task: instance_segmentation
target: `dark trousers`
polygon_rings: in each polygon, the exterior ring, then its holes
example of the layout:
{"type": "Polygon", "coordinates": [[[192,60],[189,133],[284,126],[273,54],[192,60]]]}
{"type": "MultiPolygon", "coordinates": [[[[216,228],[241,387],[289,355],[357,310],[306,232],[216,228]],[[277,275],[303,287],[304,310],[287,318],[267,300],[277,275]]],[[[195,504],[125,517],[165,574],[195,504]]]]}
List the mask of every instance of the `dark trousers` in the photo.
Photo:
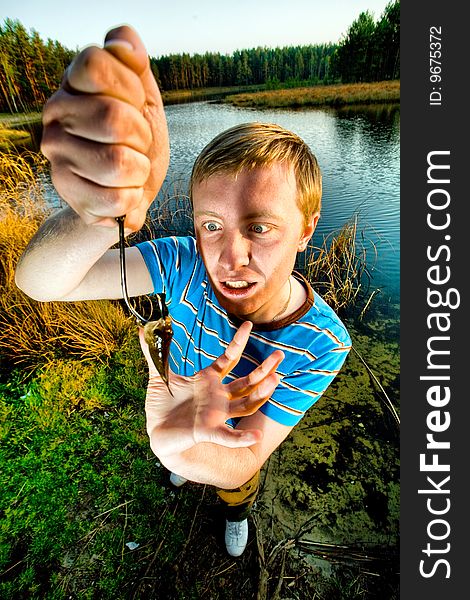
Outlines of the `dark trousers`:
{"type": "Polygon", "coordinates": [[[225,505],[225,515],[227,520],[232,521],[241,521],[247,518],[256,499],[258,493],[259,487],[260,472],[258,471],[250,480],[238,488],[230,490],[226,490],[218,488],[216,490],[217,494],[225,505]]]}

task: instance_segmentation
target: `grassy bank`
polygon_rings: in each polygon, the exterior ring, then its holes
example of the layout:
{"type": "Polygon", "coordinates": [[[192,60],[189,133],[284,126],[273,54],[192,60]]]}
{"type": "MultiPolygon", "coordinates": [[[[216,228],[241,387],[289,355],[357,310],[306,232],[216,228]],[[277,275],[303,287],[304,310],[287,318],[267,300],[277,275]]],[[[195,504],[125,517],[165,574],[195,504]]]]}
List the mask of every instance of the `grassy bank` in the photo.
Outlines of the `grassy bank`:
{"type": "Polygon", "coordinates": [[[164,104],[172,104],[197,101],[210,99],[221,98],[229,94],[234,94],[246,92],[258,92],[266,87],[263,85],[253,85],[249,86],[240,86],[200,88],[189,90],[171,90],[162,92],[162,97],[164,104]]]}
{"type": "MultiPolygon", "coordinates": [[[[14,270],[21,251],[47,213],[40,174],[47,166],[41,155],[12,156],[3,154],[0,163],[0,326],[3,332],[0,341],[0,512],[3,516],[0,537],[0,598],[7,600],[22,598],[121,600],[161,599],[267,600],[276,596],[302,600],[398,599],[395,554],[398,532],[398,437],[377,390],[360,360],[353,354],[319,406],[309,413],[263,468],[263,484],[246,551],[239,560],[227,557],[223,542],[223,523],[215,494],[210,487],[188,484],[177,491],[168,484],[168,474],[149,449],[143,407],[147,369],[138,344],[134,322],[116,302],[40,303],[27,298],[14,286],[14,270]],[[356,558],[334,557],[328,578],[320,572],[312,542],[350,545],[356,558]],[[365,552],[377,559],[365,568],[358,558],[365,552]]],[[[399,371],[397,345],[380,341],[394,325],[381,317],[374,324],[350,330],[359,351],[367,356],[375,372],[382,373],[386,390],[395,389],[399,371]]],[[[351,229],[344,229],[329,258],[320,251],[322,265],[333,265],[346,276],[325,281],[325,292],[334,285],[338,290],[330,299],[340,305],[357,297],[358,278],[351,276],[350,260],[338,261],[337,247],[344,251],[351,229]]],[[[350,244],[349,258],[356,252],[350,244]]]]}
{"type": "Polygon", "coordinates": [[[327,106],[337,107],[341,106],[380,103],[398,103],[400,98],[400,81],[386,81],[375,83],[365,83],[319,86],[285,89],[230,95],[225,98],[224,102],[241,107],[266,108],[301,108],[327,106]]]}
{"type": "Polygon", "coordinates": [[[17,144],[23,144],[29,141],[31,137],[27,131],[15,128],[19,126],[40,121],[41,117],[41,112],[33,112],[31,113],[12,114],[4,113],[0,113],[0,151],[7,151],[13,146],[17,144]]]}

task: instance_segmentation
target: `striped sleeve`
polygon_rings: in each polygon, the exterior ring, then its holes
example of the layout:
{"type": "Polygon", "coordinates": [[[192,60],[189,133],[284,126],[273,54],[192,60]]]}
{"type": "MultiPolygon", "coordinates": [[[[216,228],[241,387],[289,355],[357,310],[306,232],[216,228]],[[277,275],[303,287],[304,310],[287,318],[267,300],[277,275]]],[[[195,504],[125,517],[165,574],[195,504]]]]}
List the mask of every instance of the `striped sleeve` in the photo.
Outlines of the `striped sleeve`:
{"type": "Polygon", "coordinates": [[[185,282],[185,278],[181,277],[183,269],[186,274],[196,264],[196,247],[194,238],[188,237],[173,237],[161,238],[140,243],[136,245],[143,257],[150,274],[154,288],[153,293],[165,293],[167,297],[167,301],[170,302],[172,298],[179,298],[181,291],[181,287],[185,282]]]}
{"type": "Polygon", "coordinates": [[[276,421],[289,426],[295,425],[301,420],[305,413],[313,404],[317,402],[339,372],[346,358],[350,348],[345,346],[341,351],[331,351],[316,359],[308,366],[302,369],[298,369],[283,378],[270,399],[260,409],[262,413],[276,421]]]}
{"type": "Polygon", "coordinates": [[[285,358],[277,371],[283,378],[271,398],[260,409],[262,413],[276,421],[289,426],[297,424],[312,405],[318,401],[339,372],[342,367],[351,347],[351,340],[344,326],[335,315],[335,319],[327,318],[318,319],[319,324],[303,323],[298,323],[293,327],[294,334],[291,340],[291,344],[284,349],[285,358]]]}

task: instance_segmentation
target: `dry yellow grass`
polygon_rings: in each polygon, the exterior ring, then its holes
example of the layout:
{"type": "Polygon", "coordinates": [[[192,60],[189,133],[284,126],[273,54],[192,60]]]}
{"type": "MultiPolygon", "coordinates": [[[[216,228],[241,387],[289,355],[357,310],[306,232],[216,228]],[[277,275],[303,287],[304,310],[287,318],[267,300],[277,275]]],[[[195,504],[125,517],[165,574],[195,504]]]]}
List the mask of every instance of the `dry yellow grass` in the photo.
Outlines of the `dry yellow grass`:
{"type": "Polygon", "coordinates": [[[59,356],[72,356],[76,358],[104,361],[135,334],[135,326],[118,304],[107,301],[69,303],[62,302],[44,303],[35,301],[24,294],[15,286],[14,276],[17,262],[27,244],[49,211],[45,202],[40,173],[47,165],[40,154],[17,155],[0,153],[0,253],[2,258],[0,269],[0,351],[3,356],[26,367],[33,367],[59,356]]]}
{"type": "Polygon", "coordinates": [[[275,108],[274,107],[341,106],[355,104],[367,104],[376,103],[399,102],[400,96],[400,81],[384,81],[373,83],[363,83],[319,86],[300,88],[284,89],[252,93],[238,94],[228,96],[224,101],[238,106],[275,108]]]}
{"type": "Polygon", "coordinates": [[[0,127],[0,150],[6,151],[12,147],[14,148],[15,144],[20,143],[24,143],[32,138],[29,133],[25,131],[21,130],[11,129],[0,127]]]}
{"type": "MultiPolygon", "coordinates": [[[[321,247],[310,247],[311,254],[306,265],[306,277],[321,294],[324,300],[336,311],[354,304],[362,288],[363,274],[368,273],[366,263],[366,252],[364,247],[357,247],[357,216],[355,216],[337,232],[327,237],[321,247]]],[[[376,291],[373,291],[371,298],[375,295],[376,291]]]]}

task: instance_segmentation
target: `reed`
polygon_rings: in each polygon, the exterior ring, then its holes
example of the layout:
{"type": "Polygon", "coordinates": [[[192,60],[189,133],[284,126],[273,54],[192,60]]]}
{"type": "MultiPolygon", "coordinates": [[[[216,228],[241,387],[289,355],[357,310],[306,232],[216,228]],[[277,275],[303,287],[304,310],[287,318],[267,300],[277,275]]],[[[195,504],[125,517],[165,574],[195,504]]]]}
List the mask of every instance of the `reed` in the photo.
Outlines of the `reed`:
{"type": "Polygon", "coordinates": [[[67,356],[83,360],[90,359],[102,362],[106,360],[135,334],[133,322],[125,314],[119,304],[108,301],[80,302],[74,303],[60,302],[44,303],[33,300],[16,287],[14,277],[17,262],[28,242],[49,212],[45,199],[45,191],[42,181],[47,165],[42,155],[30,153],[20,155],[0,153],[0,251],[2,258],[0,269],[0,326],[2,333],[0,340],[0,352],[6,358],[29,369],[58,357],[67,356]]]}
{"type": "MultiPolygon", "coordinates": [[[[157,237],[173,235],[194,235],[193,213],[191,201],[188,192],[188,182],[184,176],[176,174],[169,181],[164,184],[152,209],[148,219],[146,233],[153,237],[157,237]]],[[[139,240],[142,236],[137,236],[139,240]]]]}
{"type": "MultiPolygon", "coordinates": [[[[367,254],[364,245],[358,245],[357,241],[358,229],[358,218],[355,214],[352,219],[343,226],[339,232],[334,232],[325,237],[321,247],[310,245],[306,256],[305,273],[306,277],[323,298],[335,311],[339,311],[354,304],[363,288],[363,278],[370,275],[366,260],[367,254]]],[[[376,291],[373,291],[371,298],[375,295],[376,291]]]]}

